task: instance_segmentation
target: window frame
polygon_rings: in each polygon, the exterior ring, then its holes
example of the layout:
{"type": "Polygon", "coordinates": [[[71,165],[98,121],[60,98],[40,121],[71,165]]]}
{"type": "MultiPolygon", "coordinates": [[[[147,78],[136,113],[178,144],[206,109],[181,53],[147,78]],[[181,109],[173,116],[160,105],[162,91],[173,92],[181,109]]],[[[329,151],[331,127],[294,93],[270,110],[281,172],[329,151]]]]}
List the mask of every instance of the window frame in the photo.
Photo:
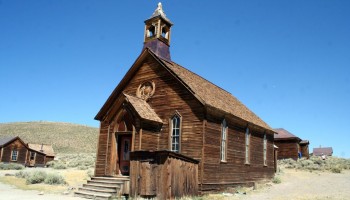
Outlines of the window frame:
{"type": "Polygon", "coordinates": [[[266,133],[264,134],[263,143],[263,158],[264,166],[267,166],[267,140],[266,133]]]}
{"type": "Polygon", "coordinates": [[[226,120],[224,119],[221,124],[221,134],[220,143],[221,141],[220,148],[220,162],[226,163],[227,161],[227,153],[228,145],[227,147],[228,135],[228,126],[226,120]]]}
{"type": "Polygon", "coordinates": [[[11,154],[11,161],[18,161],[18,150],[16,149],[12,149],[11,154]],[[16,152],[15,154],[14,156],[14,152],[16,152]],[[13,159],[14,157],[15,155],[15,159],[13,159]]]}
{"type": "Polygon", "coordinates": [[[249,127],[246,128],[245,137],[245,163],[246,165],[250,165],[250,146],[251,134],[249,128],[249,127]]]}
{"type": "MultiPolygon", "coordinates": [[[[169,147],[170,151],[177,153],[181,153],[181,147],[182,129],[182,117],[178,112],[174,112],[176,113],[169,119],[169,128],[170,126],[169,133],[169,147]],[[178,128],[175,129],[178,129],[178,136],[177,134],[178,140],[178,148],[176,151],[176,147],[174,150],[173,147],[174,129],[174,125],[173,121],[176,117],[177,118],[179,122],[178,123],[178,128]]],[[[175,144],[176,146],[176,143],[175,144]]]]}
{"type": "Polygon", "coordinates": [[[36,152],[32,151],[30,151],[30,158],[28,159],[32,160],[35,160],[36,158],[36,152]],[[32,158],[33,158],[34,159],[32,159],[32,158]]]}

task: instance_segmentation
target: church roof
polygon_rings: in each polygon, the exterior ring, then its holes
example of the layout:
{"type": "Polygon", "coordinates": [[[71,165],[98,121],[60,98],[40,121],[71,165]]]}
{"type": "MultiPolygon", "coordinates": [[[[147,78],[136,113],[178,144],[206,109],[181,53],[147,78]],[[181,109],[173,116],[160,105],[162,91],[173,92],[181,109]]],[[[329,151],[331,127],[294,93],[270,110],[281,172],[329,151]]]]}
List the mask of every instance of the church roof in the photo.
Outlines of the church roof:
{"type": "MultiPolygon", "coordinates": [[[[174,62],[163,59],[155,54],[149,49],[145,48],[141,54],[113,92],[95,117],[96,120],[101,120],[110,112],[110,108],[118,97],[123,91],[123,89],[138,69],[145,58],[150,55],[154,57],[158,61],[160,65],[164,67],[188,88],[188,89],[203,105],[213,109],[219,110],[239,118],[247,122],[261,127],[268,130],[273,131],[271,127],[250,110],[235,97],[228,92],[215,85],[202,77],[179,65],[174,62]]],[[[127,98],[132,105],[142,118],[152,120],[150,121],[162,122],[161,120],[149,105],[144,101],[136,97],[126,95],[127,98]],[[149,116],[145,115],[150,112],[149,116]]]]}
{"type": "Polygon", "coordinates": [[[147,21],[156,17],[160,17],[166,21],[170,24],[172,25],[173,24],[166,16],[166,15],[163,10],[162,5],[159,1],[157,8],[156,9],[150,18],[145,21],[147,21]]]}
{"type": "Polygon", "coordinates": [[[166,66],[168,68],[181,80],[188,86],[199,100],[207,106],[216,109],[220,110],[233,115],[246,121],[267,129],[272,130],[268,125],[230,93],[219,87],[209,81],[185,68],[179,65],[174,62],[159,58],[166,66]]]}
{"type": "Polygon", "coordinates": [[[159,117],[146,101],[140,98],[129,95],[124,93],[124,95],[126,98],[126,99],[132,106],[142,119],[144,119],[160,123],[163,123],[161,119],[159,117]]]}

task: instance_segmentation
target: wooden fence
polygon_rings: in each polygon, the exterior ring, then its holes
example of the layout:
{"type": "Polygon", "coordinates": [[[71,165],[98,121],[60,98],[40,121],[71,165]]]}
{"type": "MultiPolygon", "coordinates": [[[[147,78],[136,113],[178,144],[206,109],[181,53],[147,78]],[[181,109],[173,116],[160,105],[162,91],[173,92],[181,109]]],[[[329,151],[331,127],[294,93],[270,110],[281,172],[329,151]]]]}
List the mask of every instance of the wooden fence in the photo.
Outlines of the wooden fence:
{"type": "Polygon", "coordinates": [[[193,159],[180,154],[169,151],[135,151],[130,154],[131,161],[130,166],[130,196],[135,198],[139,196],[146,198],[155,197],[158,199],[173,199],[185,196],[193,196],[198,194],[198,165],[199,161],[193,159]]]}

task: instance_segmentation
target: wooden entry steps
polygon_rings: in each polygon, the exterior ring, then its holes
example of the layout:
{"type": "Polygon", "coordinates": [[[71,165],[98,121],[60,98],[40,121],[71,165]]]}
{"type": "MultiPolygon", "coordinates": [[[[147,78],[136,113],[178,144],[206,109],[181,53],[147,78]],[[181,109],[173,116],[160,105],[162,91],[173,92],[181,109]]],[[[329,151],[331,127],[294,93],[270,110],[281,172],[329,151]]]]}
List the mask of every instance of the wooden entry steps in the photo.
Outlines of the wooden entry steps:
{"type": "Polygon", "coordinates": [[[85,184],[74,193],[75,196],[77,196],[90,199],[101,200],[107,200],[116,199],[122,196],[123,195],[128,195],[129,193],[129,182],[130,180],[128,176],[120,176],[116,177],[92,177],[90,181],[89,179],[86,184],[85,184]]]}

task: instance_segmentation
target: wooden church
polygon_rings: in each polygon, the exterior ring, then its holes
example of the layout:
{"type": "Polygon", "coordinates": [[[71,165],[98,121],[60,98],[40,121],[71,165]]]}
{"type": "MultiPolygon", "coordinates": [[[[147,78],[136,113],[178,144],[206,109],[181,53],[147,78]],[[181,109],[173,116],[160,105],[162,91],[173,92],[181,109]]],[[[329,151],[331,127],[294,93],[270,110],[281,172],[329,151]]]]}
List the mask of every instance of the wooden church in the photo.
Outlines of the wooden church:
{"type": "Polygon", "coordinates": [[[255,182],[272,178],[275,172],[274,139],[274,133],[273,129],[231,94],[200,76],[173,61],[170,54],[171,28],[173,24],[166,16],[160,3],[151,17],[145,21],[144,45],[142,52],[109,97],[94,119],[100,120],[100,128],[95,173],[95,177],[117,177],[123,176],[129,179],[129,183],[124,186],[124,193],[134,196],[157,197],[162,200],[185,195],[196,195],[203,192],[223,190],[228,187],[240,185],[250,185],[255,182]]]}

